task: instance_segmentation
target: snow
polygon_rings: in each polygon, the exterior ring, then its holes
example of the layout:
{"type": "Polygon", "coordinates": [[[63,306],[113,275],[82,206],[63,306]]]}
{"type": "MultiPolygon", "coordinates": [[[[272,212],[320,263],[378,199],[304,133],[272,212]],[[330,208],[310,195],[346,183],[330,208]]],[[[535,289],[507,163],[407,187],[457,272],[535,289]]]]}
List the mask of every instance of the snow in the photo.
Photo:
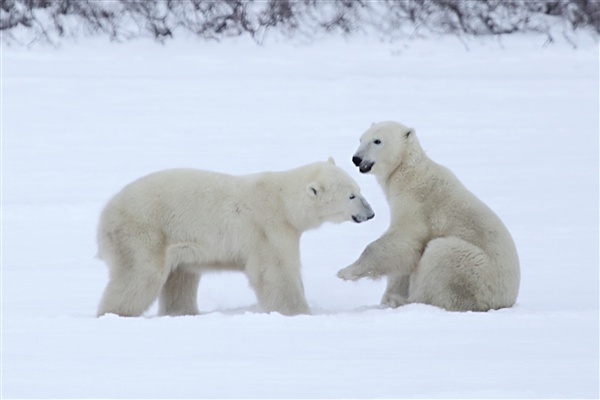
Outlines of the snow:
{"type": "Polygon", "coordinates": [[[388,44],[365,37],[347,41],[331,38],[303,45],[274,40],[261,47],[242,39],[213,44],[180,38],[162,45],[142,40],[114,45],[98,38],[63,44],[59,49],[2,47],[2,398],[599,398],[598,152],[599,120],[598,44],[585,36],[577,37],[577,50],[562,42],[544,47],[544,37],[516,36],[497,41],[438,38],[388,44]],[[143,318],[93,317],[108,275],[105,266],[95,258],[95,226],[104,203],[127,182],[152,171],[174,167],[193,167],[237,174],[292,168],[331,156],[358,181],[377,216],[365,224],[326,225],[302,236],[303,283],[314,315],[293,317],[261,313],[243,274],[226,273],[203,276],[199,295],[200,317],[157,318],[155,305],[143,318]],[[377,307],[386,281],[342,282],[334,274],[355,260],[365,246],[388,228],[388,207],[374,177],[360,175],[349,162],[361,134],[372,122],[391,119],[413,126],[430,157],[449,168],[505,221],[518,246],[522,269],[521,289],[516,307],[485,313],[453,313],[418,304],[391,310],[377,307]]]}

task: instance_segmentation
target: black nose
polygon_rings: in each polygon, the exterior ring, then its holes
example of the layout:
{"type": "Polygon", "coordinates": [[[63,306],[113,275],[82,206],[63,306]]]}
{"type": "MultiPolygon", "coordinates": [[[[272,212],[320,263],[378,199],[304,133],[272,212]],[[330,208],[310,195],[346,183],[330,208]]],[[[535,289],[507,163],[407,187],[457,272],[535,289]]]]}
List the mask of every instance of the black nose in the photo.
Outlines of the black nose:
{"type": "Polygon", "coordinates": [[[352,159],[353,163],[357,166],[359,166],[362,162],[362,158],[358,157],[359,156],[354,156],[352,159]]]}

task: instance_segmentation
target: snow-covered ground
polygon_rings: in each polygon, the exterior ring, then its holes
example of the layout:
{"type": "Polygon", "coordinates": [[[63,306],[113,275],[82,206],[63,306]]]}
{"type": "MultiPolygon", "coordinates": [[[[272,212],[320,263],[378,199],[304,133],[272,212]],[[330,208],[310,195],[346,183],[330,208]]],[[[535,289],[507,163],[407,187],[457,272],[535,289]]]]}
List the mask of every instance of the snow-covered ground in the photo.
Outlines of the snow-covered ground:
{"type": "Polygon", "coordinates": [[[161,45],[144,40],[115,45],[94,38],[59,48],[2,48],[2,398],[440,398],[599,398],[599,308],[598,163],[599,113],[598,44],[582,36],[575,51],[566,42],[543,47],[545,38],[529,36],[463,43],[454,37],[387,44],[366,38],[324,40],[307,46],[274,41],[261,47],[243,40],[209,43],[180,39],[161,45]],[[203,316],[158,319],[155,306],[143,318],[93,317],[108,275],[105,266],[95,258],[95,227],[103,204],[126,183],[149,172],[172,167],[193,167],[237,174],[291,168],[331,156],[356,179],[377,215],[366,224],[327,225],[304,235],[302,242],[303,275],[307,298],[314,315],[294,317],[260,313],[243,274],[228,273],[204,276],[198,297],[203,316]],[[342,282],[334,276],[387,228],[389,212],[374,177],[359,175],[350,162],[360,135],[372,122],[391,119],[415,127],[425,150],[436,161],[447,166],[504,220],[518,245],[522,269],[521,291],[515,308],[485,313],[452,313],[420,304],[385,310],[378,307],[385,281],[342,282]]]}

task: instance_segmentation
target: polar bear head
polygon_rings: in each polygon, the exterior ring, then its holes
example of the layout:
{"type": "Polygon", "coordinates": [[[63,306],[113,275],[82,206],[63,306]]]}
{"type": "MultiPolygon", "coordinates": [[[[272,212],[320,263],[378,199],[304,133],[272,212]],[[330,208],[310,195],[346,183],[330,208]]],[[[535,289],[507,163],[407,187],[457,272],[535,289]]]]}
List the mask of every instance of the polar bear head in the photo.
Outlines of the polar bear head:
{"type": "Polygon", "coordinates": [[[312,211],[320,222],[330,222],[339,223],[350,220],[359,223],[372,219],[374,217],[374,213],[368,202],[361,194],[360,188],[352,178],[344,171],[340,168],[336,166],[334,161],[330,158],[327,162],[315,163],[316,172],[307,186],[306,191],[308,195],[312,211]]]}
{"type": "Polygon", "coordinates": [[[359,147],[351,160],[358,167],[361,173],[372,173],[379,178],[384,178],[390,175],[401,163],[403,159],[416,141],[415,132],[413,128],[409,128],[397,122],[383,122],[372,125],[361,137],[359,147]]]}

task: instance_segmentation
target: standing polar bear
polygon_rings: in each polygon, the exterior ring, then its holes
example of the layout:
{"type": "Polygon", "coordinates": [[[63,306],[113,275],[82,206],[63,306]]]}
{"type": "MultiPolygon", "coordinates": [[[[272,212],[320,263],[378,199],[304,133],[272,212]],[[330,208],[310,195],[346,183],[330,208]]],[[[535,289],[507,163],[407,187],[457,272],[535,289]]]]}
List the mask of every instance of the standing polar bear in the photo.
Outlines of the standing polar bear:
{"type": "Polygon", "coordinates": [[[352,160],[362,173],[371,173],[375,175],[387,198],[391,213],[390,227],[381,237],[367,246],[357,261],[337,273],[344,280],[355,280],[365,277],[376,278],[384,275],[388,277],[388,284],[381,303],[395,308],[406,303],[423,303],[457,311],[483,311],[513,306],[518,293],[520,277],[519,261],[513,240],[501,220],[484,204],[465,188],[449,170],[431,161],[425,154],[418,141],[414,130],[394,122],[384,122],[374,125],[361,136],[359,147],[352,160]]]}
{"type": "Polygon", "coordinates": [[[330,159],[284,172],[267,172],[243,176],[235,176],[189,169],[166,170],[149,175],[131,183],[112,198],[102,212],[98,232],[99,257],[109,265],[110,279],[99,306],[98,315],[112,313],[124,316],[140,316],[159,296],[159,314],[164,315],[193,315],[198,313],[197,292],[201,274],[209,270],[236,270],[245,272],[261,306],[265,311],[291,315],[309,312],[301,280],[299,245],[301,233],[327,221],[338,223],[349,220],[359,223],[373,218],[374,214],[355,181],[330,159]]]}

